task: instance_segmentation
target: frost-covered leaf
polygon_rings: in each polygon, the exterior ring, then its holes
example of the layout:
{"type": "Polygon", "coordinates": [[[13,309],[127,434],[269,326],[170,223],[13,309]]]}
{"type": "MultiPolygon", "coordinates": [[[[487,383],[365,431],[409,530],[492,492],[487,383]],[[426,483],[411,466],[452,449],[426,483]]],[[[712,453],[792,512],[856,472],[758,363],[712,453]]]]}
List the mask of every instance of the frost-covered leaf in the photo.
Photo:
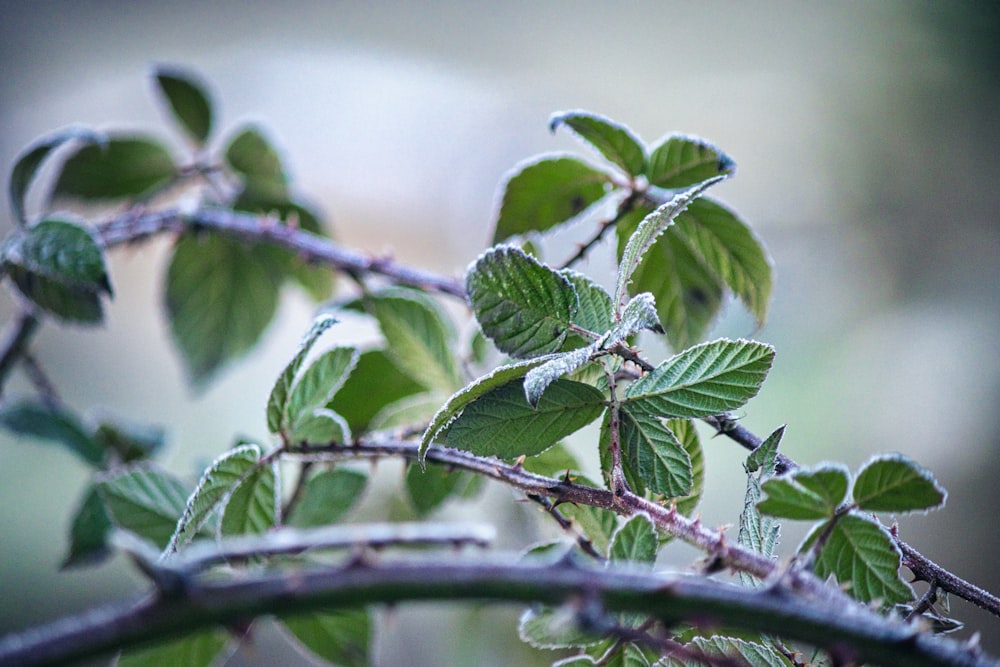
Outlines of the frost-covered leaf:
{"type": "Polygon", "coordinates": [[[516,235],[533,231],[542,232],[570,220],[604,197],[610,182],[609,175],[577,159],[569,157],[548,157],[521,166],[510,176],[505,185],[493,240],[494,245],[516,235]]]}
{"type": "Polygon", "coordinates": [[[702,198],[690,203],[689,207],[677,216],[670,232],[683,242],[708,270],[734,294],[754,316],[758,325],[763,325],[768,310],[773,282],[773,268],[762,243],[748,226],[733,211],[710,199],[702,198]]]}
{"type": "Polygon", "coordinates": [[[569,269],[564,269],[559,272],[568,279],[573,286],[578,296],[579,307],[572,319],[572,324],[597,334],[602,334],[610,330],[614,323],[614,307],[609,293],[600,285],[585,275],[569,269]]]}
{"type": "Polygon", "coordinates": [[[324,470],[310,477],[305,486],[300,500],[295,505],[287,520],[288,525],[300,527],[312,527],[328,525],[334,523],[350,510],[360,499],[367,484],[368,475],[346,468],[336,468],[332,470],[324,470]]]}
{"type": "Polygon", "coordinates": [[[337,321],[333,316],[325,315],[317,318],[303,338],[298,351],[279,376],[269,396],[267,407],[267,418],[268,428],[271,433],[278,433],[288,420],[287,412],[288,398],[300,369],[311,349],[321,335],[337,321]]]}
{"type": "Polygon", "coordinates": [[[719,414],[739,407],[756,395],[770,368],[774,355],[773,347],[765,344],[750,341],[722,339],[698,345],[668,359],[627,388],[623,404],[641,403],[634,410],[671,418],[696,418],[719,414]]]}
{"type": "Polygon", "coordinates": [[[279,288],[284,278],[283,267],[274,263],[264,247],[249,246],[241,241],[215,234],[185,235],[177,244],[167,272],[164,300],[174,339],[180,349],[190,378],[195,384],[202,385],[226,363],[246,353],[254,346],[273,317],[277,307],[279,288]]]}
{"type": "Polygon", "coordinates": [[[86,143],[103,144],[109,139],[102,133],[78,126],[72,126],[39,139],[19,155],[11,172],[8,185],[9,199],[16,221],[23,224],[27,221],[25,201],[29,189],[41,165],[52,152],[70,141],[81,141],[86,143]]]}
{"type": "Polygon", "coordinates": [[[346,420],[335,412],[326,408],[316,408],[299,414],[291,426],[288,433],[288,441],[292,443],[301,444],[321,445],[333,442],[340,443],[351,442],[351,433],[346,420]]]}
{"type": "Polygon", "coordinates": [[[365,303],[377,320],[386,342],[386,352],[402,371],[427,388],[450,393],[459,386],[459,374],[452,351],[455,347],[455,335],[447,318],[435,302],[426,295],[415,290],[395,288],[367,297],[365,303]]]}
{"type": "Polygon", "coordinates": [[[863,465],[856,478],[853,491],[854,500],[860,509],[871,511],[906,512],[934,509],[943,505],[947,495],[945,490],[939,485],[931,472],[908,458],[900,454],[889,454],[876,457],[863,465]]]}
{"type": "Polygon", "coordinates": [[[386,406],[423,391],[421,386],[399,370],[384,350],[374,349],[362,353],[354,369],[328,406],[346,419],[352,433],[356,435],[369,431],[371,420],[386,406]]]}
{"type": "Polygon", "coordinates": [[[526,358],[559,351],[567,335],[569,327],[579,308],[578,298],[572,284],[564,275],[544,265],[514,246],[499,246],[489,250],[470,266],[466,275],[466,289],[470,303],[482,330],[500,350],[515,357],[526,358]]]}
{"type": "Polygon", "coordinates": [[[95,486],[104,503],[109,517],[115,526],[132,532],[162,548],[167,544],[174,532],[178,520],[184,512],[188,493],[183,484],[170,474],[150,466],[138,466],[115,471],[101,476],[95,486]]]}
{"type": "Polygon", "coordinates": [[[70,529],[70,544],[68,552],[61,566],[63,568],[92,564],[104,558],[110,553],[106,542],[108,533],[113,526],[105,508],[104,503],[95,487],[90,485],[74,515],[70,529]]]}
{"type": "Polygon", "coordinates": [[[251,125],[245,127],[231,140],[226,149],[225,156],[227,164],[242,177],[245,189],[258,198],[287,199],[288,179],[283,167],[280,156],[259,127],[251,125]]]}
{"type": "Polygon", "coordinates": [[[650,153],[646,175],[651,185],[664,188],[680,188],[689,186],[719,175],[731,175],[735,170],[736,165],[731,158],[716,147],[703,139],[681,135],[671,135],[659,143],[650,153]]]}
{"type": "Polygon", "coordinates": [[[725,176],[717,176],[701,182],[679,193],[644,218],[629,238],[622,255],[618,271],[614,303],[619,304],[625,303],[628,286],[643,257],[656,240],[674,221],[677,216],[694,200],[700,196],[709,188],[725,179],[725,176]]]}
{"type": "Polygon", "coordinates": [[[602,116],[584,111],[567,111],[554,114],[550,119],[550,128],[553,132],[560,126],[567,126],[582,139],[600,152],[606,159],[622,168],[629,176],[638,176],[644,172],[646,164],[645,148],[640,140],[626,127],[602,116]]]}
{"type": "Polygon", "coordinates": [[[480,455],[507,458],[537,454],[594,420],[604,409],[605,396],[592,386],[568,380],[556,380],[541,397],[536,407],[532,407],[525,399],[522,382],[516,381],[504,385],[485,394],[466,407],[458,418],[449,425],[446,440],[447,446],[480,455]]]}
{"type": "Polygon", "coordinates": [[[0,407],[0,426],[20,436],[50,441],[64,446],[94,467],[100,467],[104,462],[106,451],[90,434],[74,413],[61,406],[47,404],[39,400],[20,399],[4,402],[0,407]]]}
{"type": "Polygon", "coordinates": [[[579,611],[569,604],[558,607],[539,606],[525,611],[519,621],[518,633],[520,640],[538,649],[580,648],[596,644],[602,640],[600,636],[586,631],[579,622],[579,611]]]}
{"type": "Polygon", "coordinates": [[[111,295],[112,291],[105,265],[103,252],[89,229],[70,221],[58,219],[46,219],[8,238],[2,245],[2,267],[23,295],[44,310],[64,320],[82,323],[97,323],[103,320],[102,295],[111,295]]]}
{"type": "Polygon", "coordinates": [[[837,509],[845,500],[850,480],[849,472],[842,465],[827,464],[811,468],[800,468],[781,476],[765,480],[762,484],[762,490],[767,496],[756,505],[761,512],[773,516],[801,520],[821,519],[833,516],[837,509]]]}
{"type": "Polygon", "coordinates": [[[217,661],[229,641],[229,634],[223,629],[213,629],[155,645],[151,647],[127,652],[120,655],[117,661],[117,667],[175,667],[183,665],[185,667],[207,667],[217,661]]]}
{"type": "Polygon", "coordinates": [[[648,515],[640,513],[631,517],[616,530],[612,538],[609,550],[609,557],[612,562],[620,562],[651,564],[655,561],[659,544],[655,528],[648,515]]]}
{"type": "Polygon", "coordinates": [[[595,343],[589,346],[558,354],[552,359],[528,371],[524,380],[525,397],[531,406],[537,406],[541,397],[549,386],[558,379],[578,369],[590,360],[591,355],[597,352],[599,344],[595,343]]]}
{"type": "MultiPolygon", "coordinates": [[[[855,598],[865,602],[879,601],[884,607],[914,599],[913,589],[901,579],[899,571],[901,561],[899,552],[887,530],[882,525],[853,514],[849,514],[839,519],[830,533],[815,562],[815,573],[824,579],[832,575],[843,585],[849,585],[848,592],[855,598]]],[[[818,537],[827,530],[828,521],[817,525],[803,543],[802,551],[809,549],[818,537]]]]}
{"type": "Polygon", "coordinates": [[[431,466],[424,470],[416,465],[410,465],[406,471],[405,484],[408,498],[418,516],[424,517],[440,506],[450,497],[470,497],[478,491],[483,478],[467,472],[450,470],[441,466],[431,466]]]}
{"type": "Polygon", "coordinates": [[[166,552],[173,553],[191,541],[209,518],[219,507],[240,481],[248,476],[260,459],[261,452],[259,446],[252,444],[244,444],[236,447],[219,456],[204,472],[194,490],[188,498],[183,512],[170,539],[166,552]]]}
{"type": "Polygon", "coordinates": [[[517,362],[496,368],[491,373],[479,378],[451,396],[432,418],[422,437],[420,448],[421,458],[434,439],[441,433],[442,429],[457,417],[466,406],[488,393],[523,377],[532,369],[555,357],[551,355],[517,362]]]}
{"type": "Polygon", "coordinates": [[[672,498],[686,495],[691,491],[693,482],[691,461],[688,454],[675,436],[657,415],[643,412],[639,405],[637,410],[624,405],[619,414],[620,424],[619,429],[622,451],[631,469],[639,478],[647,490],[672,498]]]}
{"type": "Polygon", "coordinates": [[[280,492],[276,461],[266,465],[258,465],[228,494],[222,499],[219,531],[221,535],[261,534],[279,524],[280,518],[280,492]]]}
{"type": "Polygon", "coordinates": [[[199,145],[203,145],[209,136],[213,122],[211,105],[202,84],[190,73],[174,67],[160,65],[154,70],[154,78],[176,121],[199,145]]]}
{"type": "Polygon", "coordinates": [[[115,200],[139,197],[167,184],[175,177],[177,169],[168,150],[159,143],[151,139],[137,136],[111,138],[99,144],[87,144],[75,152],[63,162],[59,176],[52,192],[52,199],[67,198],[86,200],[115,200]]]}
{"type": "Polygon", "coordinates": [[[370,657],[371,621],[369,614],[365,609],[353,610],[322,612],[286,617],[282,619],[284,625],[291,634],[303,647],[316,656],[340,667],[368,667],[371,663],[370,657]]]}
{"type": "Polygon", "coordinates": [[[294,383],[288,397],[284,412],[287,418],[284,424],[293,428],[314,416],[315,411],[326,406],[343,384],[356,365],[359,354],[357,349],[352,347],[335,347],[325,352],[316,358],[294,383]]]}
{"type": "Polygon", "coordinates": [[[93,439],[105,450],[112,451],[125,463],[151,458],[164,446],[166,432],[162,426],[152,424],[134,423],[116,419],[106,418],[98,424],[92,435],[93,439]]]}
{"type": "Polygon", "coordinates": [[[716,635],[712,637],[695,637],[688,646],[702,652],[706,657],[716,659],[705,661],[681,661],[676,658],[668,657],[655,663],[655,667],[706,667],[717,664],[719,659],[727,658],[735,663],[749,667],[795,667],[789,659],[770,646],[737,638],[716,635]]]}
{"type": "Polygon", "coordinates": [[[675,419],[666,421],[667,428],[672,432],[687,454],[691,463],[692,473],[692,480],[691,489],[688,494],[674,499],[678,511],[686,515],[690,515],[698,504],[702,496],[704,489],[705,468],[704,453],[694,424],[690,420],[675,419]]]}
{"type": "MultiPolygon", "coordinates": [[[[778,447],[784,432],[784,425],[769,435],[758,448],[747,457],[747,486],[739,525],[738,544],[751,550],[769,557],[773,554],[780,532],[780,524],[772,517],[763,515],[757,506],[761,493],[761,483],[772,476],[778,447]]],[[[741,571],[740,578],[744,585],[757,587],[761,580],[741,571]]]]}

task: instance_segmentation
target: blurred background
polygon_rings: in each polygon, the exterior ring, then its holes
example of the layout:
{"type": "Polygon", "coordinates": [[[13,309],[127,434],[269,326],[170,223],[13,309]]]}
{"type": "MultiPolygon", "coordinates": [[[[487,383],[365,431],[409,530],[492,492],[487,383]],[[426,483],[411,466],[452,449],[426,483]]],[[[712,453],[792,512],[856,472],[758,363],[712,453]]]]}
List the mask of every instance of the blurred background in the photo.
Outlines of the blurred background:
{"type": "MultiPolygon", "coordinates": [[[[996,333],[1000,324],[1000,5],[995,3],[599,2],[273,3],[4,1],[0,5],[0,161],[7,175],[18,153],[36,137],[72,123],[151,131],[170,138],[147,76],[154,62],[192,67],[210,84],[222,128],[259,119],[282,150],[296,189],[326,214],[336,238],[345,244],[457,276],[489,241],[498,185],[513,164],[543,151],[586,149],[546,129],[550,112],[585,108],[624,122],[649,142],[673,130],[696,134],[715,142],[738,162],[738,176],[714,192],[751,222],[770,250],[778,275],[769,322],[761,331],[733,304],[713,335],[750,336],[776,345],[777,361],[763,392],[741,412],[745,424],[762,436],[786,422],[785,452],[803,464],[836,459],[854,468],[875,452],[900,451],[933,470],[950,494],[945,510],[901,521],[904,539],[947,568],[997,593],[1000,534],[991,517],[1000,499],[1000,357],[996,333]]],[[[187,387],[159,303],[168,241],[114,251],[109,269],[116,292],[105,327],[79,330],[48,323],[36,340],[36,353],[70,406],[168,426],[170,442],[163,461],[189,479],[242,434],[266,442],[263,406],[272,383],[310,321],[315,307],[291,290],[259,348],[199,394],[187,387]]],[[[88,478],[86,468],[64,450],[2,436],[0,440],[0,634],[133,593],[143,584],[120,559],[98,569],[59,572],[69,523],[88,478]]],[[[516,641],[516,611],[420,606],[402,608],[378,627],[377,664],[547,664],[554,656],[526,649],[516,641]]],[[[742,451],[724,439],[707,440],[706,521],[718,526],[737,523],[743,494],[742,451]]],[[[952,611],[993,653],[1000,652],[1000,622],[956,599],[952,611]]],[[[531,513],[502,488],[485,495],[515,533],[531,513]]],[[[367,512],[391,505],[400,469],[383,464],[367,512]]],[[[273,662],[278,651],[264,630],[253,652],[234,657],[234,663],[273,662]]],[[[679,549],[666,557],[675,567],[689,567],[697,554],[679,549]]],[[[790,554],[802,533],[787,525],[782,549],[790,554]]],[[[345,327],[339,339],[364,341],[370,330],[345,327]]],[[[606,254],[595,256],[585,270],[612,271],[606,254]]],[[[0,317],[8,324],[15,301],[1,294],[0,317]]],[[[13,224],[6,204],[0,210],[4,235],[13,224]]],[[[506,535],[506,546],[530,542],[527,535],[506,535]]],[[[466,507],[447,507],[441,516],[462,516],[466,507]]],[[[13,381],[8,393],[24,392],[26,383],[13,381]]]]}

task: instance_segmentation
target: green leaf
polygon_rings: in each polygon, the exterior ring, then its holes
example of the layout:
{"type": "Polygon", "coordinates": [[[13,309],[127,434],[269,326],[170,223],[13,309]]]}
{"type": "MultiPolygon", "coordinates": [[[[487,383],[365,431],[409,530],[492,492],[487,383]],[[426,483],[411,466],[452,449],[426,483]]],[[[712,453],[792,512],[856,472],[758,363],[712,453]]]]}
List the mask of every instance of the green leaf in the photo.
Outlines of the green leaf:
{"type": "Polygon", "coordinates": [[[176,176],[177,168],[168,150],[157,142],[146,137],[115,137],[99,145],[89,144],[82,147],[65,160],[61,167],[60,175],[52,191],[52,198],[72,198],[86,200],[114,200],[140,197],[167,184],[176,176]]]}
{"type": "Polygon", "coordinates": [[[630,176],[638,176],[644,172],[646,164],[645,149],[639,139],[626,127],[599,115],[582,111],[569,111],[555,114],[550,118],[550,130],[554,131],[561,125],[567,126],[581,138],[599,151],[606,159],[622,168],[630,176]]]}
{"type": "Polygon", "coordinates": [[[602,637],[584,629],[579,621],[580,610],[571,605],[564,605],[560,607],[539,606],[525,611],[519,620],[518,635],[521,641],[540,649],[580,648],[599,643],[602,637]]]}
{"type": "Polygon", "coordinates": [[[257,197],[282,200],[287,199],[288,180],[278,154],[259,128],[251,125],[244,128],[228,145],[225,152],[226,163],[244,179],[245,188],[257,197]]]}
{"type": "Polygon", "coordinates": [[[829,464],[810,468],[800,468],[781,476],[765,480],[762,485],[762,490],[767,496],[756,505],[762,513],[783,518],[812,520],[832,517],[840,505],[844,502],[850,481],[849,473],[844,466],[829,464]]]}
{"type": "Polygon", "coordinates": [[[280,490],[276,462],[266,465],[259,465],[236,486],[222,501],[219,529],[221,535],[261,534],[279,524],[280,518],[280,490]]]}
{"type": "Polygon", "coordinates": [[[82,127],[74,126],[56,132],[38,140],[19,155],[11,172],[8,187],[9,200],[14,214],[15,220],[23,225],[27,221],[25,203],[27,193],[41,165],[52,152],[68,142],[76,140],[87,143],[104,144],[108,140],[105,134],[82,127]]]}
{"type": "Polygon", "coordinates": [[[484,334],[488,336],[500,350],[515,357],[525,358],[559,351],[567,335],[567,330],[579,308],[578,298],[572,284],[565,276],[540,263],[513,246],[499,246],[489,250],[470,266],[466,275],[466,290],[475,315],[484,334]]]}
{"type": "Polygon", "coordinates": [[[571,320],[574,325],[597,334],[603,334],[610,330],[615,323],[614,308],[610,294],[600,285],[585,275],[569,269],[564,269],[559,272],[571,282],[578,296],[579,308],[571,320]]]}
{"type": "Polygon", "coordinates": [[[620,420],[619,432],[622,450],[632,470],[642,481],[646,489],[670,498],[687,495],[692,489],[692,467],[689,455],[675,436],[657,415],[648,413],[623,406],[619,414],[620,420]]]}
{"type": "Polygon", "coordinates": [[[563,443],[558,443],[540,454],[526,458],[521,466],[528,471],[540,475],[554,477],[559,477],[569,471],[580,469],[580,465],[575,457],[563,443]]]}
{"type": "Polygon", "coordinates": [[[174,553],[192,540],[205,524],[211,515],[217,511],[226,499],[243,479],[247,478],[260,459],[261,451],[255,443],[238,446],[226,452],[219,457],[206,469],[197,485],[186,501],[185,507],[166,549],[166,553],[174,553]]]}
{"type": "Polygon", "coordinates": [[[326,408],[315,408],[299,414],[291,426],[287,437],[289,442],[298,444],[321,445],[334,442],[339,443],[347,443],[351,441],[351,432],[345,419],[333,411],[326,408]]]}
{"type": "MultiPolygon", "coordinates": [[[[610,544],[612,535],[617,523],[617,516],[612,511],[588,505],[577,505],[565,504],[558,507],[567,518],[572,519],[587,538],[591,540],[594,546],[599,552],[606,553],[610,544]]],[[[571,479],[575,484],[599,488],[593,481],[582,475],[576,475],[571,479]]]]}
{"type": "Polygon", "coordinates": [[[345,468],[336,468],[319,472],[308,479],[299,502],[294,507],[287,521],[289,525],[306,528],[329,525],[335,522],[347,513],[358,501],[364,492],[368,478],[365,474],[345,468]]]}
{"type": "Polygon", "coordinates": [[[353,610],[322,612],[282,618],[284,625],[300,644],[317,657],[342,667],[366,667],[371,664],[369,652],[371,633],[371,622],[367,610],[353,610]]]}
{"type": "MultiPolygon", "coordinates": [[[[761,495],[761,483],[773,475],[778,446],[786,428],[782,426],[772,432],[762,444],[746,458],[747,482],[743,510],[740,517],[738,544],[768,557],[772,556],[780,534],[780,524],[772,517],[763,515],[757,506],[761,495]]],[[[759,587],[763,582],[752,575],[741,572],[740,579],[746,586],[759,587]]]]}
{"type": "Polygon", "coordinates": [[[627,643],[616,646],[610,653],[607,653],[601,658],[600,663],[603,667],[649,667],[650,663],[643,651],[634,643],[627,643]]]}
{"type": "Polygon", "coordinates": [[[449,322],[436,303],[424,294],[415,290],[394,288],[366,298],[365,303],[377,320],[386,342],[386,352],[402,371],[427,388],[450,393],[460,386],[459,375],[452,351],[455,347],[454,334],[449,322]]]}
{"type": "Polygon", "coordinates": [[[933,509],[943,506],[947,495],[946,491],[939,485],[931,472],[901,454],[889,454],[873,458],[863,465],[856,478],[853,491],[854,500],[860,509],[871,511],[904,512],[933,509]]]}
{"type": "Polygon", "coordinates": [[[174,67],[160,65],[155,68],[154,75],[158,86],[179,125],[200,145],[204,145],[211,131],[213,119],[211,105],[201,84],[189,73],[174,67]]]}
{"type": "Polygon", "coordinates": [[[279,268],[273,265],[262,248],[248,246],[240,241],[215,234],[207,233],[182,237],[176,247],[167,273],[165,303],[174,338],[182,353],[189,376],[196,385],[204,384],[226,363],[241,356],[252,349],[273,317],[277,307],[279,288],[283,278],[279,268]]]}
{"type": "Polygon", "coordinates": [[[139,650],[125,652],[118,658],[117,667],[174,667],[182,665],[186,667],[207,667],[215,662],[229,641],[229,633],[220,629],[213,629],[139,650]]]}
{"type": "Polygon", "coordinates": [[[680,661],[676,658],[669,657],[657,662],[655,667],[706,667],[720,663],[722,659],[729,659],[722,664],[740,664],[749,667],[795,667],[789,659],[770,646],[737,638],[716,635],[712,637],[697,637],[692,640],[689,646],[716,660],[705,662],[680,661]]]}
{"type": "Polygon", "coordinates": [[[679,135],[673,135],[666,138],[652,150],[649,156],[646,174],[651,185],[664,188],[683,188],[719,175],[730,175],[735,172],[736,165],[729,156],[707,141],[694,137],[679,135]]]}
{"type": "Polygon", "coordinates": [[[773,282],[773,269],[762,243],[754,234],[748,225],[731,210],[712,200],[702,198],[692,202],[688,208],[677,216],[671,232],[684,242],[718,280],[726,285],[755,317],[759,327],[764,323],[768,309],[773,282]]]}
{"type": "Polygon", "coordinates": [[[426,424],[440,408],[446,397],[438,392],[426,392],[406,397],[385,406],[373,417],[370,423],[370,427],[373,431],[398,429],[411,430],[417,425],[426,424]]]}
{"type": "Polygon", "coordinates": [[[294,384],[288,398],[284,411],[286,416],[285,425],[295,424],[312,415],[313,411],[328,404],[356,365],[359,354],[355,347],[336,347],[325,352],[315,360],[294,384]]]}
{"type": "Polygon", "coordinates": [[[530,370],[525,377],[524,384],[525,398],[532,407],[536,407],[541,397],[549,386],[558,379],[575,371],[588,362],[593,354],[598,351],[598,342],[594,344],[559,354],[552,359],[530,370]]]}
{"type": "Polygon", "coordinates": [[[535,409],[525,401],[522,381],[511,382],[487,393],[466,407],[462,413],[447,429],[447,446],[480,455],[507,458],[537,454],[596,419],[604,409],[604,395],[592,386],[567,380],[558,380],[548,388],[535,409]]]}
{"type": "MultiPolygon", "coordinates": [[[[884,607],[914,599],[913,589],[900,578],[899,570],[901,561],[899,552],[887,530],[879,524],[853,514],[847,514],[836,522],[816,560],[815,572],[822,579],[833,575],[842,585],[849,584],[849,593],[857,599],[866,602],[879,601],[884,607]]],[[[824,522],[816,526],[804,542],[799,551],[808,550],[819,536],[826,531],[829,522],[824,522]]]]}
{"type": "Polygon", "coordinates": [[[268,399],[267,410],[267,420],[269,432],[277,434],[288,421],[287,414],[288,397],[299,371],[307,356],[316,342],[323,333],[339,320],[331,316],[325,315],[317,318],[303,338],[296,354],[283,370],[277,379],[268,399]]]}
{"type": "Polygon", "coordinates": [[[94,564],[104,559],[110,552],[107,545],[107,535],[113,526],[96,487],[90,485],[73,518],[70,530],[70,543],[69,550],[61,566],[63,568],[94,564]]]}
{"type": "Polygon", "coordinates": [[[63,445],[95,468],[100,468],[105,459],[106,450],[90,436],[86,428],[70,410],[57,405],[49,405],[41,401],[23,399],[5,402],[0,407],[0,425],[17,435],[45,440],[63,445]]]}
{"type": "Polygon", "coordinates": [[[605,196],[611,179],[607,174],[577,159],[568,157],[549,157],[532,162],[520,167],[506,182],[493,240],[495,244],[517,235],[533,231],[543,232],[572,219],[605,196]]]}
{"type": "Polygon", "coordinates": [[[675,419],[666,421],[667,428],[672,432],[687,454],[691,462],[692,474],[691,490],[686,495],[674,499],[678,511],[685,515],[690,515],[700,502],[704,489],[705,468],[704,453],[694,423],[689,420],[675,419]]]}
{"type": "Polygon", "coordinates": [[[155,425],[106,420],[98,425],[92,436],[94,441],[105,450],[114,451],[121,461],[128,463],[139,460],[151,458],[155,454],[163,447],[165,439],[165,432],[162,426],[155,425]]]}
{"type": "Polygon", "coordinates": [[[631,517],[616,530],[612,538],[608,556],[612,562],[642,563],[651,565],[655,561],[659,544],[655,528],[649,516],[645,514],[638,514],[631,517]]]}
{"type": "Polygon", "coordinates": [[[674,221],[677,216],[689,206],[691,202],[699,197],[709,188],[725,179],[725,176],[717,176],[701,182],[679,193],[644,218],[629,238],[622,255],[618,271],[614,303],[619,304],[625,303],[628,286],[643,257],[657,239],[674,221]]]}
{"type": "Polygon", "coordinates": [[[352,433],[359,434],[366,432],[370,427],[371,420],[380,412],[382,408],[408,396],[421,392],[423,388],[406,375],[400,372],[384,350],[377,349],[362,353],[354,369],[328,406],[346,419],[352,433]]]}
{"type": "Polygon", "coordinates": [[[101,476],[96,486],[109,517],[115,526],[128,530],[152,542],[161,549],[167,544],[174,532],[178,520],[184,512],[188,494],[183,484],[173,476],[152,466],[137,466],[123,469],[101,476]]]}
{"type": "Polygon", "coordinates": [[[22,294],[42,309],[64,320],[82,323],[96,323],[102,321],[103,315],[101,296],[112,292],[105,265],[103,252],[89,229],[75,223],[56,219],[47,219],[8,238],[2,246],[2,266],[22,294]]]}
{"type": "Polygon", "coordinates": [[[425,517],[451,497],[466,497],[477,490],[480,478],[470,473],[450,470],[444,467],[434,466],[422,471],[419,465],[412,465],[407,468],[405,480],[407,495],[418,516],[425,517]]]}
{"type": "MultiPolygon", "coordinates": [[[[689,245],[671,228],[656,241],[634,274],[629,291],[633,293],[650,292],[655,296],[660,320],[674,349],[681,349],[702,340],[709,326],[721,310],[725,286],[692,251],[689,245]]],[[[636,225],[640,212],[625,216],[616,228],[619,236],[619,256],[623,253],[625,245],[636,225]]]]}
{"type": "Polygon", "coordinates": [[[474,381],[451,396],[432,418],[422,437],[420,448],[421,461],[426,450],[448,424],[454,420],[467,406],[488,393],[523,377],[533,368],[542,364],[554,357],[546,356],[514,363],[496,368],[490,373],[474,381]]]}
{"type": "Polygon", "coordinates": [[[665,417],[696,418],[719,414],[739,407],[756,395],[770,368],[774,355],[773,347],[765,344],[743,340],[734,341],[722,339],[693,347],[664,361],[652,371],[629,386],[625,393],[624,405],[641,402],[643,406],[632,409],[665,417]]]}

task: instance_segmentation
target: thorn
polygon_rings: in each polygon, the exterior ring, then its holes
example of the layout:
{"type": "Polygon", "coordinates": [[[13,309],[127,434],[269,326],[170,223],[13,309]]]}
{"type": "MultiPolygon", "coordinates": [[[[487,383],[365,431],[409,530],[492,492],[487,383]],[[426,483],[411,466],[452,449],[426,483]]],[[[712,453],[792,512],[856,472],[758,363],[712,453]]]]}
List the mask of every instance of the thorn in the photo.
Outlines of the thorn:
{"type": "Polygon", "coordinates": [[[512,470],[517,471],[523,470],[523,464],[526,458],[526,455],[521,455],[515,462],[512,466],[512,470]]]}
{"type": "Polygon", "coordinates": [[[569,485],[573,484],[575,478],[572,477],[570,469],[567,468],[563,477],[562,482],[569,485]]]}

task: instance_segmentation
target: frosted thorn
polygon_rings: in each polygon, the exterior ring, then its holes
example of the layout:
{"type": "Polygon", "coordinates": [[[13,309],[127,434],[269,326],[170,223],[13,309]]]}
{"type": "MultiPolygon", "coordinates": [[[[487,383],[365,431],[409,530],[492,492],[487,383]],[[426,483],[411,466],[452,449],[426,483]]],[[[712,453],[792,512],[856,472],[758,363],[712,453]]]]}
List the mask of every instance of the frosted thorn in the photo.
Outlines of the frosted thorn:
{"type": "Polygon", "coordinates": [[[525,455],[521,455],[515,462],[512,466],[512,471],[518,471],[523,470],[523,463],[527,457],[525,455]]]}

